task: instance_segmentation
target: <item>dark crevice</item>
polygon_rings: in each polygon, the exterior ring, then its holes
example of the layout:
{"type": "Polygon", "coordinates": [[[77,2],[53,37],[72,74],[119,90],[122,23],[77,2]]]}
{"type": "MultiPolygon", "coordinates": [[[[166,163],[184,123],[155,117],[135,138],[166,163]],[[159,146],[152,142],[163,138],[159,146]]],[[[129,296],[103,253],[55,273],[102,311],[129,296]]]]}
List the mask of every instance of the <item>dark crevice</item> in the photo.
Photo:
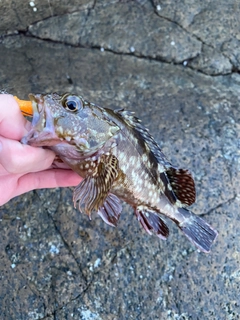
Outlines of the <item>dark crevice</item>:
{"type": "Polygon", "coordinates": [[[94,0],[94,1],[93,5],[91,9],[94,10],[96,6],[97,2],[97,0],[94,0]]]}
{"type": "MultiPolygon", "coordinates": [[[[57,233],[60,237],[65,247],[69,253],[70,255],[73,259],[78,267],[80,276],[81,276],[83,280],[87,283],[87,280],[84,274],[83,273],[81,266],[77,260],[77,259],[71,249],[71,248],[61,233],[61,231],[57,226],[54,220],[52,215],[49,213],[47,213],[49,217],[52,221],[55,229],[57,233]]],[[[56,213],[58,210],[60,201],[59,199],[58,205],[56,209],[56,213]]],[[[60,194],[61,196],[61,193],[60,194]]]]}
{"type": "Polygon", "coordinates": [[[176,25],[191,36],[195,38],[195,39],[199,41],[203,44],[212,48],[215,49],[214,47],[208,44],[198,36],[193,33],[194,34],[192,34],[180,24],[176,21],[172,20],[169,18],[161,15],[158,10],[157,10],[155,6],[154,7],[154,13],[159,17],[163,19],[176,25]]]}
{"type": "Polygon", "coordinates": [[[227,76],[233,73],[237,73],[233,70],[235,69],[232,67],[231,72],[222,74],[223,73],[219,73],[211,74],[207,73],[200,69],[195,68],[191,66],[185,66],[192,70],[207,76],[213,77],[226,76],[227,76]]]}
{"type": "MultiPolygon", "coordinates": [[[[167,17],[161,15],[154,5],[153,1],[151,1],[154,8],[154,13],[159,17],[167,21],[175,24],[176,25],[191,36],[195,38],[197,40],[202,43],[201,52],[202,54],[203,46],[204,45],[215,50],[217,49],[212,45],[208,43],[207,43],[201,38],[195,34],[190,32],[180,24],[178,22],[174,21],[167,17]]],[[[190,69],[195,70],[200,73],[212,76],[217,76],[222,75],[224,74],[215,74],[213,75],[205,73],[201,70],[193,68],[194,67],[189,67],[190,69]]],[[[220,52],[230,63],[232,66],[232,63],[228,56],[223,52],[221,50],[220,52]]],[[[232,72],[234,70],[233,66],[232,68],[232,72]]],[[[193,60],[194,58],[190,59],[193,60]]],[[[197,16],[199,14],[198,12],[197,16]]],[[[224,75],[226,75],[225,73],[224,75]]]]}
{"type": "MultiPolygon", "coordinates": [[[[201,74],[213,77],[224,76],[234,73],[239,73],[239,70],[237,70],[232,66],[231,72],[222,74],[222,73],[213,74],[207,73],[202,70],[188,65],[188,61],[192,61],[199,56],[199,54],[189,59],[185,59],[180,62],[175,62],[169,61],[161,57],[153,57],[132,52],[120,52],[112,50],[107,48],[103,48],[99,45],[89,46],[79,44],[75,45],[62,41],[54,40],[47,38],[42,38],[34,35],[30,33],[27,28],[27,30],[18,30],[17,33],[24,36],[37,39],[42,41],[46,41],[52,43],[61,44],[66,46],[78,48],[82,48],[94,50],[95,49],[97,50],[104,49],[104,51],[119,55],[127,55],[135,57],[139,59],[143,59],[153,61],[169,64],[183,66],[184,61],[186,64],[185,68],[188,68],[194,71],[201,73],[201,74]]],[[[161,15],[157,10],[152,0],[150,0],[154,10],[154,13],[159,17],[165,20],[174,24],[180,28],[185,32],[197,40],[202,44],[200,56],[203,50],[203,45],[207,46],[216,51],[215,47],[208,44],[202,39],[198,36],[194,34],[188,33],[190,32],[177,22],[170,19],[161,15]]],[[[79,12],[86,10],[88,10],[88,14],[86,18],[86,23],[92,10],[94,10],[97,5],[97,0],[95,0],[91,8],[79,10],[74,11],[69,13],[79,12]]],[[[17,35],[15,30],[11,34],[7,35],[2,35],[1,38],[5,37],[17,35]]],[[[227,55],[221,51],[220,52],[229,62],[232,65],[231,61],[227,55]]],[[[49,19],[51,17],[47,17],[41,20],[42,21],[49,19]]],[[[56,16],[60,16],[68,14],[68,13],[65,13],[61,15],[54,15],[56,16]]],[[[40,21],[33,23],[35,24],[40,21]]]]}
{"type": "Polygon", "coordinates": [[[235,194],[233,197],[223,202],[218,204],[214,207],[212,208],[208,211],[199,215],[199,216],[204,217],[202,216],[207,216],[214,212],[216,210],[222,207],[222,206],[230,204],[230,203],[236,199],[237,195],[235,194]]]}
{"type": "Polygon", "coordinates": [[[28,279],[27,278],[25,274],[23,274],[18,268],[18,271],[20,275],[22,278],[23,279],[26,281],[26,285],[33,294],[34,295],[35,295],[42,298],[44,301],[44,299],[41,295],[41,293],[33,282],[28,279]]]}
{"type": "MultiPolygon", "coordinates": [[[[29,25],[34,25],[40,22],[43,22],[50,19],[54,17],[61,17],[70,14],[72,14],[85,11],[88,12],[94,9],[97,2],[97,0],[95,0],[92,7],[80,8],[75,10],[64,12],[60,14],[54,14],[49,0],[49,5],[50,15],[40,19],[41,20],[36,20],[29,25]]],[[[0,39],[3,38],[7,38],[5,37],[12,36],[17,34],[21,34],[26,35],[26,34],[28,31],[29,26],[25,27],[27,28],[16,30],[4,30],[5,33],[0,34],[0,39]]],[[[13,7],[14,11],[17,17],[20,24],[22,24],[22,21],[19,16],[18,12],[14,6],[13,7]]],[[[4,31],[2,30],[1,30],[2,32],[4,31]]]]}
{"type": "MultiPolygon", "coordinates": [[[[43,320],[49,318],[47,317],[52,316],[57,319],[56,314],[56,312],[60,311],[74,301],[75,301],[83,297],[88,291],[91,286],[95,281],[95,277],[100,273],[101,273],[102,269],[101,269],[94,272],[93,271],[92,278],[91,277],[90,281],[86,282],[86,286],[85,289],[83,289],[81,293],[75,297],[71,299],[67,302],[65,303],[61,306],[57,308],[51,313],[46,314],[43,318],[42,318],[38,320],[43,320]]],[[[127,246],[123,246],[118,252],[117,251],[111,259],[110,263],[114,261],[121,250],[126,249],[127,246]]]]}
{"type": "Polygon", "coordinates": [[[150,2],[152,6],[154,11],[156,10],[156,7],[153,0],[149,0],[149,2],[150,2]]]}
{"type": "MultiPolygon", "coordinates": [[[[161,57],[153,57],[140,54],[137,54],[133,52],[119,52],[106,48],[103,47],[99,45],[88,46],[79,44],[75,45],[66,42],[54,40],[47,38],[43,38],[33,35],[27,31],[19,30],[18,34],[26,37],[36,39],[41,41],[48,42],[54,44],[60,44],[68,47],[79,48],[87,49],[92,50],[99,50],[97,51],[103,50],[110,53],[117,55],[126,56],[131,56],[136,58],[139,59],[158,62],[168,64],[179,66],[190,69],[206,76],[216,77],[221,76],[226,76],[232,73],[224,74],[212,74],[206,73],[203,71],[187,65],[185,66],[182,64],[185,62],[191,61],[195,59],[197,56],[189,59],[185,59],[181,62],[177,62],[169,61],[161,57]]],[[[14,33],[3,37],[17,36],[16,35],[16,33],[14,33]]],[[[233,73],[239,73],[239,70],[235,71],[233,67],[232,72],[233,73]]]]}
{"type": "MultiPolygon", "coordinates": [[[[110,53],[118,55],[122,55],[136,57],[134,58],[145,60],[158,62],[168,64],[184,67],[199,73],[206,76],[214,77],[223,76],[227,76],[230,74],[235,73],[239,73],[239,70],[233,67],[231,72],[222,74],[223,73],[211,74],[207,73],[200,69],[198,69],[188,65],[188,62],[193,60],[199,56],[199,54],[195,57],[193,57],[189,59],[184,59],[183,61],[179,62],[175,62],[169,61],[161,57],[153,57],[140,54],[137,54],[133,52],[122,52],[114,51],[114,50],[102,47],[99,45],[88,46],[79,44],[75,45],[72,44],[67,42],[54,40],[47,38],[43,38],[33,35],[27,30],[21,30],[17,31],[18,34],[26,37],[35,39],[55,44],[59,44],[70,47],[77,48],[82,48],[92,50],[103,50],[110,53]],[[183,65],[184,62],[187,62],[186,66],[183,65]]],[[[2,36],[2,38],[10,37],[12,36],[16,36],[16,32],[15,31],[13,34],[7,35],[2,36]]]]}
{"type": "Polygon", "coordinates": [[[21,24],[22,23],[22,19],[21,21],[18,10],[16,8],[16,4],[14,0],[12,3],[12,7],[14,11],[14,13],[15,13],[19,23],[21,24]]]}
{"type": "MultiPolygon", "coordinates": [[[[81,276],[85,282],[85,288],[75,297],[71,299],[67,302],[60,306],[50,313],[48,313],[42,318],[39,320],[43,320],[49,317],[49,316],[53,316],[55,320],[57,317],[56,312],[60,311],[72,302],[84,296],[88,291],[92,284],[96,281],[97,281],[96,276],[104,270],[106,270],[106,265],[99,269],[94,271],[90,280],[87,280],[85,276],[82,271],[81,267],[78,262],[68,243],[65,240],[57,226],[51,214],[49,212],[48,214],[49,217],[52,221],[55,229],[58,234],[60,235],[61,239],[69,253],[73,258],[77,265],[81,276]]],[[[108,265],[113,262],[121,251],[127,249],[130,243],[131,242],[128,242],[118,250],[109,261],[108,265]]],[[[55,212],[57,212],[59,207],[60,206],[57,206],[55,212]]]]}
{"type": "Polygon", "coordinates": [[[180,62],[174,62],[166,60],[165,59],[161,57],[157,57],[155,58],[153,57],[140,54],[137,54],[133,52],[121,52],[115,51],[111,49],[102,47],[103,46],[97,45],[88,46],[86,45],[76,44],[76,45],[66,42],[54,40],[47,38],[43,38],[35,36],[28,32],[19,32],[19,34],[21,34],[25,36],[30,38],[34,38],[39,40],[44,41],[51,43],[60,44],[71,47],[76,48],[82,48],[86,49],[97,50],[99,51],[103,49],[105,51],[113,54],[120,55],[131,56],[140,59],[153,61],[170,64],[173,65],[182,65],[185,60],[184,60],[180,62]]]}
{"type": "Polygon", "coordinates": [[[70,299],[69,301],[65,303],[61,306],[57,308],[50,313],[47,313],[43,318],[39,318],[39,320],[43,320],[46,319],[51,316],[55,318],[53,319],[57,319],[57,317],[56,313],[60,311],[64,308],[66,307],[72,302],[78,299],[83,296],[84,296],[85,292],[86,293],[93,282],[93,279],[91,279],[91,281],[87,284],[86,288],[82,291],[82,293],[78,295],[78,296],[73,299],[70,299]]]}
{"type": "MultiPolygon", "coordinates": [[[[58,319],[57,318],[56,312],[61,310],[62,309],[70,303],[75,300],[79,297],[84,294],[89,287],[93,280],[93,277],[89,283],[82,271],[81,267],[78,262],[68,243],[65,240],[59,229],[56,224],[54,220],[52,215],[58,211],[60,202],[61,202],[59,198],[58,204],[54,212],[50,214],[47,210],[47,214],[49,218],[50,218],[56,231],[56,232],[60,237],[65,247],[69,253],[69,254],[73,259],[78,267],[79,272],[79,276],[85,281],[85,287],[80,294],[76,297],[70,300],[59,307],[55,309],[50,313],[48,313],[40,320],[43,320],[49,317],[50,316],[54,317],[54,319],[58,319]]],[[[31,290],[32,290],[31,285],[32,284],[28,282],[28,285],[31,290]]],[[[37,293],[33,291],[33,293],[38,294],[37,293]]],[[[38,197],[40,196],[36,193],[38,197]]],[[[40,295],[40,293],[38,293],[39,297],[40,295]]],[[[57,304],[55,300],[55,305],[57,304]]],[[[61,194],[60,192],[60,196],[61,198],[61,194]]]]}
{"type": "MultiPolygon", "coordinates": [[[[205,72],[202,70],[188,65],[188,61],[192,61],[199,56],[199,54],[189,59],[185,59],[180,62],[175,62],[169,61],[161,57],[154,57],[129,52],[120,52],[116,51],[96,45],[94,46],[87,46],[79,44],[75,45],[59,40],[59,41],[46,38],[46,39],[33,35],[29,32],[27,27],[27,29],[14,31],[10,34],[0,36],[0,39],[5,37],[12,36],[16,35],[16,32],[21,35],[38,39],[42,41],[46,41],[51,43],[55,43],[65,45],[70,47],[90,49],[92,50],[96,49],[97,50],[104,49],[104,51],[119,55],[127,55],[137,57],[135,58],[150,60],[163,63],[176,65],[183,66],[183,63],[186,62],[185,68],[188,68],[201,74],[213,77],[224,76],[234,73],[239,73],[240,71],[233,66],[231,61],[228,56],[224,52],[220,51],[220,52],[229,62],[232,66],[231,72],[222,74],[223,73],[218,73],[212,74],[205,72]]],[[[207,46],[215,51],[216,49],[215,47],[207,43],[201,38],[193,33],[191,33],[179,23],[167,17],[161,15],[154,4],[153,0],[149,0],[153,8],[154,12],[158,17],[174,24],[180,28],[190,36],[195,38],[197,40],[202,44],[200,56],[203,50],[203,45],[207,46]]],[[[86,23],[92,11],[96,8],[98,1],[94,0],[93,5],[89,8],[77,10],[56,15],[55,16],[52,12],[50,18],[49,16],[39,21],[34,22],[34,24],[47,20],[52,17],[61,16],[78,12],[84,11],[88,11],[86,19],[86,23]]],[[[115,3],[119,3],[124,2],[120,0],[118,1],[113,1],[107,4],[107,6],[115,3]]],[[[132,0],[126,0],[127,3],[132,0]]]]}

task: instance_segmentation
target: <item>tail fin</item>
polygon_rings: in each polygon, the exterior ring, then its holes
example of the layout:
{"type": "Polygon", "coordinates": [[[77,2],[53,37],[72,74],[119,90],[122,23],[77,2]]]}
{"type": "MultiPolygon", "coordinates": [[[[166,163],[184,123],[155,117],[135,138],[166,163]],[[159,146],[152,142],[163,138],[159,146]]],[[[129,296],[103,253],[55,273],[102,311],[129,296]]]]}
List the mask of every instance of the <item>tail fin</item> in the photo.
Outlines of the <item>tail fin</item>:
{"type": "Polygon", "coordinates": [[[188,210],[184,208],[178,208],[179,212],[183,215],[184,219],[180,222],[176,222],[178,226],[183,232],[188,239],[193,243],[202,251],[207,253],[210,252],[211,247],[218,234],[212,227],[201,218],[195,215],[188,210]]]}

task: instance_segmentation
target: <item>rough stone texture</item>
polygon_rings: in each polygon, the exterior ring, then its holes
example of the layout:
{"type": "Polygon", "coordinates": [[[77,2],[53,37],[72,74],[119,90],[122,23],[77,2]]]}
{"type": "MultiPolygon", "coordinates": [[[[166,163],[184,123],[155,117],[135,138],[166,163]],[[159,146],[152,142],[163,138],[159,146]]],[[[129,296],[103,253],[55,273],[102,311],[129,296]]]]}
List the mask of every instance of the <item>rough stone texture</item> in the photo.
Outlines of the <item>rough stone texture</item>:
{"type": "Polygon", "coordinates": [[[191,170],[196,178],[197,200],[192,209],[212,224],[220,233],[210,255],[199,253],[187,240],[173,224],[169,222],[171,234],[166,242],[147,235],[137,222],[130,207],[125,204],[118,228],[112,228],[103,223],[100,218],[94,216],[91,221],[72,207],[72,189],[37,190],[16,198],[1,208],[0,235],[1,268],[0,277],[0,309],[1,319],[87,319],[140,319],[184,320],[189,319],[239,319],[240,309],[239,291],[240,287],[239,181],[240,175],[240,119],[239,98],[240,94],[239,57],[239,6],[236,1],[222,2],[189,0],[179,1],[125,1],[101,2],[73,1],[68,6],[66,2],[33,1],[35,5],[31,8],[27,2],[22,6],[17,2],[5,1],[3,6],[4,14],[1,21],[0,66],[0,87],[25,99],[29,92],[75,92],[102,106],[117,108],[123,107],[135,111],[149,129],[173,163],[191,170]],[[16,13],[22,18],[16,20],[16,13]]]}
{"type": "Polygon", "coordinates": [[[122,3],[109,5],[107,9],[105,8],[97,10],[77,12],[60,17],[53,17],[35,24],[29,28],[30,34],[40,38],[49,39],[64,42],[76,46],[80,45],[84,46],[99,47],[119,53],[132,53],[137,56],[161,59],[165,61],[178,63],[196,56],[201,52],[201,42],[190,35],[174,23],[159,17],[153,11],[147,12],[140,5],[129,2],[123,5],[122,3]],[[63,27],[64,33],[61,32],[63,27]]]}
{"type": "Polygon", "coordinates": [[[161,17],[174,22],[193,37],[194,37],[210,48],[206,51],[206,47],[200,55],[200,59],[205,61],[205,63],[209,62],[209,68],[204,63],[203,68],[199,68],[199,63],[196,64],[196,69],[200,70],[205,73],[211,75],[230,73],[228,59],[238,71],[239,69],[239,65],[236,66],[231,57],[237,55],[236,43],[240,38],[240,22],[239,18],[240,4],[238,1],[232,0],[226,1],[222,0],[218,1],[209,0],[203,1],[189,0],[177,1],[169,0],[163,1],[157,0],[153,0],[153,3],[156,9],[156,13],[161,17]],[[213,55],[218,63],[215,62],[215,71],[210,67],[213,63],[213,55]],[[223,49],[228,43],[228,49],[227,51],[223,49]]]}
{"type": "Polygon", "coordinates": [[[10,34],[15,32],[13,31],[26,31],[31,23],[35,23],[40,20],[45,19],[54,15],[62,15],[67,13],[94,7],[94,0],[70,0],[72,1],[64,0],[55,0],[54,4],[49,0],[18,1],[10,0],[1,0],[1,10],[0,33],[3,34],[10,34]]]}
{"type": "Polygon", "coordinates": [[[214,75],[218,75],[218,74],[222,75],[231,73],[232,67],[233,67],[231,62],[220,52],[204,44],[202,48],[202,51],[200,55],[194,59],[193,58],[190,62],[189,60],[188,66],[192,68],[200,71],[206,74],[214,75]]]}

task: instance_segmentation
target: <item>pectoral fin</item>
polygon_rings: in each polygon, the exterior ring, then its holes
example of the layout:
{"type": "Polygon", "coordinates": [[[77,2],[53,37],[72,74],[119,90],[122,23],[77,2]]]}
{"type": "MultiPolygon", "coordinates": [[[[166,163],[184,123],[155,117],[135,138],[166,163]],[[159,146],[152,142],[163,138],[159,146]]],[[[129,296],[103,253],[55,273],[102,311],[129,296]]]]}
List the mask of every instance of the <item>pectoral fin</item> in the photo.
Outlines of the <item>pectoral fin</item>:
{"type": "Polygon", "coordinates": [[[76,202],[79,201],[78,205],[80,212],[83,205],[86,212],[91,218],[91,212],[94,210],[98,211],[102,207],[103,207],[113,183],[118,175],[118,162],[117,158],[112,155],[107,156],[103,155],[100,160],[98,166],[75,188],[73,196],[74,205],[76,208],[76,202]]]}

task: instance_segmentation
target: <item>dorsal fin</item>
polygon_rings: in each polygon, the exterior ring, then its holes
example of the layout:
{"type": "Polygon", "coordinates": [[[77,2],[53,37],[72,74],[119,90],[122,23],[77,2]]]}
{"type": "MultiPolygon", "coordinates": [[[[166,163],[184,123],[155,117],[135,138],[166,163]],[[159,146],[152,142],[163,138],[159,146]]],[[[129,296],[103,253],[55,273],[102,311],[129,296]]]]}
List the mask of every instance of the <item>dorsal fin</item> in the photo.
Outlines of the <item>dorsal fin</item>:
{"type": "Polygon", "coordinates": [[[127,125],[133,128],[148,146],[150,150],[151,156],[151,157],[155,158],[156,162],[162,165],[166,168],[170,167],[172,166],[170,162],[167,158],[163,153],[158,145],[152,136],[149,132],[148,129],[143,126],[140,119],[134,116],[134,112],[127,111],[123,109],[118,109],[113,111],[115,113],[119,115],[120,115],[127,125]]]}
{"type": "Polygon", "coordinates": [[[123,119],[125,123],[133,129],[133,132],[137,133],[138,138],[142,139],[149,149],[149,160],[152,161],[153,166],[154,170],[152,172],[153,174],[156,173],[155,177],[157,178],[159,176],[165,187],[164,193],[171,203],[175,204],[178,199],[183,205],[190,205],[194,203],[196,198],[195,185],[194,181],[190,173],[186,170],[173,167],[171,163],[163,153],[158,145],[147,129],[141,124],[141,120],[134,116],[132,112],[126,111],[123,109],[119,110],[114,110],[115,113],[119,115],[123,119]],[[162,166],[161,170],[157,170],[156,164],[160,164],[162,166]]]}

